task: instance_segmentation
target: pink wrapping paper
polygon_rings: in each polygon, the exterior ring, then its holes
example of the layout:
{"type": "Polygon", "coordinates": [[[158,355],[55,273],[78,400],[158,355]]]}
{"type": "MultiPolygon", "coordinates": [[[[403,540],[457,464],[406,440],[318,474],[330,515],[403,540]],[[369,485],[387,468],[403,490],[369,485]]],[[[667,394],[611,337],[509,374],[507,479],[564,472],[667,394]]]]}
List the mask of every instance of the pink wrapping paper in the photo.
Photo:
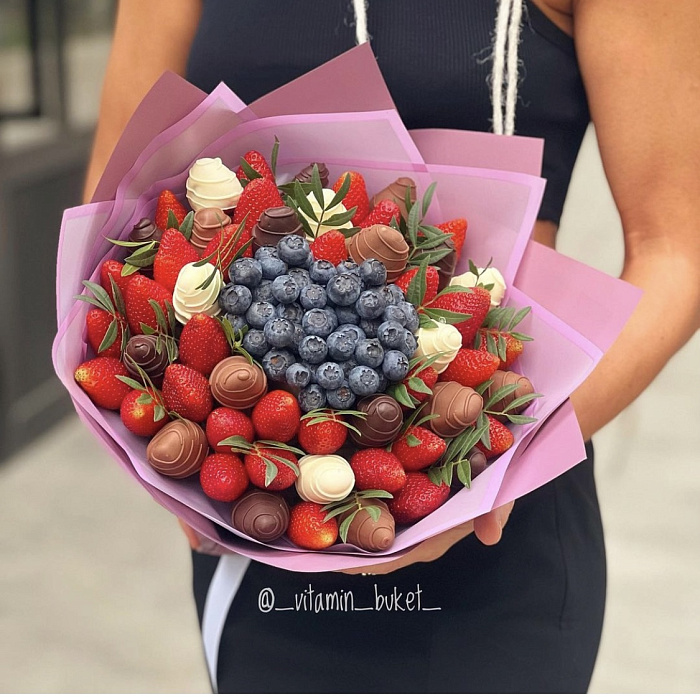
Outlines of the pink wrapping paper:
{"type": "Polygon", "coordinates": [[[625,322],[639,295],[629,286],[529,242],[545,183],[536,175],[541,158],[541,142],[450,131],[422,131],[412,137],[400,121],[368,48],[359,47],[247,107],[223,84],[207,96],[175,76],[163,76],[132,119],[99,185],[95,203],[65,212],[59,248],[57,282],[58,334],[52,350],[56,371],[70,393],[79,415],[125,470],[150,492],[153,498],[204,535],[229,549],[261,561],[292,570],[321,571],[360,566],[394,558],[422,541],[539,487],[583,459],[583,448],[575,417],[566,397],[586,378],[625,322]],[[519,368],[544,395],[526,412],[537,417],[537,423],[513,427],[517,443],[474,481],[470,490],[461,490],[442,507],[411,527],[400,530],[389,554],[370,555],[349,545],[339,545],[323,553],[300,550],[283,539],[269,546],[258,543],[233,530],[230,524],[230,506],[207,499],[194,477],[184,481],[162,477],[145,462],[146,441],[126,431],[116,413],[97,409],[72,379],[74,370],[87,354],[84,327],[87,305],[73,300],[85,278],[96,278],[101,261],[118,252],[104,237],[124,237],[140,217],[151,214],[159,190],[167,187],[182,195],[189,165],[200,156],[219,156],[233,168],[243,152],[254,148],[268,153],[275,135],[281,142],[278,176],[288,178],[312,160],[326,161],[333,179],[348,168],[361,170],[372,192],[405,173],[414,178],[421,194],[433,180],[438,183],[429,223],[465,215],[471,221],[461,267],[470,258],[483,266],[491,256],[510,286],[506,302],[534,308],[521,327],[537,341],[521,356],[519,368]],[[187,109],[173,106],[156,115],[158,98],[167,87],[170,104],[187,104],[187,109]],[[363,74],[361,95],[343,78],[363,74]]]}

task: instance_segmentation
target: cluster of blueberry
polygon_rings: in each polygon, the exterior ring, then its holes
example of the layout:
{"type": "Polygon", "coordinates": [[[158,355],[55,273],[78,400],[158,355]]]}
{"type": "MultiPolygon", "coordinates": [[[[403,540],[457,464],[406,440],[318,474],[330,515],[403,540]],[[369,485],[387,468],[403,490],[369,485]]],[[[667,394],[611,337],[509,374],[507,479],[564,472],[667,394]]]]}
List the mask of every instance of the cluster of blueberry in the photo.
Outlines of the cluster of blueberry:
{"type": "Polygon", "coordinates": [[[235,329],[249,328],[242,341],[243,348],[259,361],[270,380],[286,383],[297,391],[300,406],[305,412],[326,406],[337,409],[351,409],[357,398],[385,391],[389,383],[404,380],[409,370],[409,361],[417,347],[418,314],[397,285],[386,284],[387,274],[384,263],[371,259],[358,264],[348,260],[335,267],[330,261],[315,260],[305,237],[290,235],[282,238],[276,246],[258,247],[254,258],[238,258],[229,269],[230,282],[221,290],[219,304],[235,329]]]}

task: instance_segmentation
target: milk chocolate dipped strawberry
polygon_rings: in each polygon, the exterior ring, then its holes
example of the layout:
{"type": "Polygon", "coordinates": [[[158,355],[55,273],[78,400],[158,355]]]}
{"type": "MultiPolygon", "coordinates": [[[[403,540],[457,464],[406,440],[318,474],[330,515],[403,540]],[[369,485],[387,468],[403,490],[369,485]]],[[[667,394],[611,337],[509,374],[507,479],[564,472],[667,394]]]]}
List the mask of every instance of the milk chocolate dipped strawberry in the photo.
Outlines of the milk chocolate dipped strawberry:
{"type": "Polygon", "coordinates": [[[372,498],[360,498],[357,507],[340,514],[339,518],[341,539],[366,551],[373,552],[382,552],[388,549],[395,540],[395,522],[385,502],[380,499],[372,498]],[[345,530],[345,525],[348,518],[350,521],[345,530]]]}
{"type": "Polygon", "coordinates": [[[190,243],[199,250],[201,254],[218,233],[226,226],[231,224],[231,217],[218,207],[209,207],[198,210],[194,215],[192,232],[190,243]]]}
{"type": "MultiPolygon", "coordinates": [[[[534,393],[534,389],[529,379],[512,371],[508,371],[496,370],[491,377],[492,382],[485,392],[484,397],[487,403],[496,392],[502,388],[508,386],[512,386],[516,389],[488,407],[489,412],[503,412],[507,410],[508,413],[519,414],[530,404],[532,400],[519,404],[512,408],[509,407],[515,400],[519,400],[526,395],[530,395],[534,393]]],[[[495,418],[502,421],[507,417],[494,414],[495,418]]]]}
{"type": "Polygon", "coordinates": [[[311,163],[294,176],[294,180],[298,181],[301,183],[310,183],[312,179],[314,166],[315,164],[318,169],[319,177],[322,185],[324,188],[328,186],[329,180],[329,173],[328,169],[324,163],[311,163]]]}
{"type": "Polygon", "coordinates": [[[206,435],[200,426],[193,422],[185,419],[176,419],[163,427],[148,444],[146,455],[148,461],[154,469],[163,475],[178,479],[187,477],[199,471],[208,451],[206,435]]]}
{"type": "Polygon", "coordinates": [[[400,212],[404,219],[408,219],[408,214],[405,203],[406,199],[406,192],[408,188],[411,202],[416,202],[416,184],[410,177],[400,177],[381,191],[374,195],[370,203],[372,209],[380,202],[384,200],[389,200],[393,201],[398,205],[400,212]]]}
{"type": "Polygon", "coordinates": [[[146,243],[154,240],[159,241],[164,231],[159,228],[148,218],[143,217],[133,227],[129,235],[129,241],[133,242],[146,243]]]}
{"type": "Polygon", "coordinates": [[[388,395],[384,394],[379,394],[364,398],[357,405],[358,411],[367,413],[365,419],[351,415],[350,422],[359,432],[350,430],[350,437],[357,445],[367,448],[377,448],[391,443],[400,432],[403,422],[403,413],[397,401],[388,395]]]}
{"type": "Polygon", "coordinates": [[[286,531],[289,524],[290,511],[287,504],[282,496],[271,492],[254,490],[245,494],[234,504],[232,512],[232,524],[234,528],[254,539],[263,542],[270,542],[282,536],[286,531]]]}
{"type": "Polygon", "coordinates": [[[452,438],[458,435],[475,422],[481,412],[483,405],[482,397],[474,390],[454,382],[445,382],[435,384],[432,397],[428,400],[426,413],[436,415],[436,417],[427,422],[429,428],[438,435],[444,438],[452,438]]]}
{"type": "Polygon", "coordinates": [[[260,217],[259,221],[255,225],[252,230],[252,234],[256,244],[259,246],[276,246],[280,239],[287,235],[303,235],[304,233],[302,225],[294,209],[288,206],[277,206],[265,210],[260,217]]]}
{"type": "Polygon", "coordinates": [[[264,373],[256,364],[252,364],[242,356],[232,356],[223,360],[216,365],[211,373],[209,380],[213,397],[222,405],[235,409],[247,409],[253,407],[267,391],[267,379],[264,373]]]}
{"type": "Polygon", "coordinates": [[[387,273],[387,282],[392,283],[399,277],[405,268],[409,253],[409,248],[402,234],[393,228],[383,225],[376,225],[362,230],[348,240],[348,251],[352,259],[358,264],[369,259],[376,259],[385,265],[387,273]]]}

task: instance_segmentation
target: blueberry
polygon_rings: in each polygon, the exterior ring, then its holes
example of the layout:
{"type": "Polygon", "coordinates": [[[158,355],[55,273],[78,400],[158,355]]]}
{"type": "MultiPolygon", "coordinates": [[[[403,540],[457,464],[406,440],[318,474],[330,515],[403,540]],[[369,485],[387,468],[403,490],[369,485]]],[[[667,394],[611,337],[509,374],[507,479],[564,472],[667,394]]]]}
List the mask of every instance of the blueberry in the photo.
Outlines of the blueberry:
{"type": "Polygon", "coordinates": [[[305,334],[301,325],[302,324],[295,323],[293,324],[294,330],[292,344],[293,349],[297,350],[300,342],[304,338],[305,334]]]}
{"type": "Polygon", "coordinates": [[[402,343],[399,347],[399,350],[405,354],[408,358],[412,358],[416,350],[417,346],[417,342],[414,334],[407,329],[404,329],[404,334],[402,343]]]}
{"type": "Polygon", "coordinates": [[[353,358],[339,364],[344,373],[346,380],[351,370],[358,366],[357,361],[353,358]]]}
{"type": "Polygon", "coordinates": [[[311,384],[299,392],[298,399],[299,406],[303,412],[307,412],[324,407],[326,404],[326,392],[316,384],[311,384]]]}
{"type": "Polygon", "coordinates": [[[337,267],[337,274],[346,273],[351,273],[357,277],[361,277],[360,268],[355,262],[351,260],[341,262],[337,267]]]}
{"type": "Polygon", "coordinates": [[[292,322],[284,318],[275,317],[266,323],[263,331],[266,340],[273,348],[281,348],[293,345],[294,331],[294,326],[292,322]]]}
{"type": "Polygon", "coordinates": [[[356,345],[358,338],[352,331],[344,331],[336,330],[328,336],[327,341],[329,355],[334,360],[341,361],[345,361],[351,358],[354,354],[356,345]]]}
{"type": "Polygon", "coordinates": [[[244,285],[250,288],[257,286],[262,279],[262,267],[260,262],[252,258],[242,257],[232,263],[229,269],[229,277],[233,283],[244,285]]]}
{"type": "Polygon", "coordinates": [[[382,322],[381,319],[374,320],[366,319],[361,319],[359,323],[359,327],[365,334],[367,338],[376,338],[377,334],[378,328],[382,322]]]}
{"type": "Polygon", "coordinates": [[[404,335],[405,331],[403,326],[397,322],[393,321],[385,321],[377,328],[377,338],[385,349],[398,349],[404,344],[404,335]]]}
{"type": "Polygon", "coordinates": [[[299,296],[300,288],[292,276],[287,274],[276,277],[272,282],[272,294],[280,303],[287,304],[295,302],[299,296]]]}
{"type": "Polygon", "coordinates": [[[328,351],[325,339],[319,336],[311,335],[303,338],[299,344],[298,349],[299,356],[302,360],[312,364],[320,364],[325,360],[328,351]]]}
{"type": "Polygon", "coordinates": [[[307,262],[311,252],[309,245],[304,237],[297,235],[286,235],[277,244],[278,257],[283,261],[290,265],[300,266],[307,262]]]}
{"type": "Polygon", "coordinates": [[[254,254],[255,259],[262,262],[262,259],[270,257],[274,258],[278,258],[277,247],[268,245],[262,245],[264,246],[258,247],[254,254]]]}
{"type": "Polygon", "coordinates": [[[253,300],[251,290],[245,286],[230,283],[225,285],[220,294],[218,300],[220,307],[227,313],[241,315],[245,313],[250,306],[253,300]]]}
{"type": "Polygon", "coordinates": [[[385,308],[382,318],[385,322],[390,321],[399,323],[402,327],[406,325],[407,320],[405,312],[399,307],[395,305],[390,305],[385,308]]]}
{"type": "Polygon", "coordinates": [[[255,254],[255,258],[260,262],[262,270],[262,275],[263,279],[272,280],[276,277],[287,273],[287,264],[278,257],[276,247],[260,247],[255,254]],[[261,250],[271,250],[261,255],[261,250]]]}
{"type": "Polygon", "coordinates": [[[405,326],[410,332],[415,333],[417,332],[420,325],[419,315],[415,307],[411,304],[407,302],[402,302],[397,305],[404,313],[406,317],[406,322],[405,326]]]}
{"type": "Polygon", "coordinates": [[[336,315],[328,308],[312,309],[307,311],[304,315],[302,321],[302,325],[306,334],[319,336],[326,338],[335,330],[338,325],[338,321],[336,315]]]}
{"type": "Polygon", "coordinates": [[[253,302],[246,313],[246,318],[248,325],[252,328],[263,329],[267,321],[273,317],[275,313],[275,308],[270,302],[258,301],[257,302],[253,302]]]}
{"type": "Polygon", "coordinates": [[[247,325],[246,321],[245,316],[241,315],[237,315],[226,313],[225,318],[230,322],[234,332],[239,332],[243,330],[247,325]]]}
{"type": "Polygon", "coordinates": [[[391,297],[391,304],[397,305],[405,301],[405,296],[403,292],[399,286],[395,284],[390,284],[386,286],[386,291],[391,297]]]}
{"type": "Polygon", "coordinates": [[[259,329],[250,329],[243,338],[242,342],[242,346],[252,357],[259,359],[263,357],[271,348],[265,338],[263,330],[259,329]]]}
{"type": "Polygon", "coordinates": [[[296,324],[301,323],[304,314],[304,310],[298,303],[294,302],[295,303],[277,305],[275,309],[275,316],[285,318],[296,324]]]}
{"type": "Polygon", "coordinates": [[[335,409],[350,409],[354,404],[356,398],[347,381],[343,381],[340,387],[326,392],[326,399],[329,406],[335,409]]]}
{"type": "Polygon", "coordinates": [[[377,371],[368,366],[360,365],[350,371],[348,378],[349,387],[356,396],[368,396],[376,393],[379,387],[380,380],[377,371]]]}
{"type": "Polygon", "coordinates": [[[387,378],[385,377],[383,373],[379,373],[379,387],[377,388],[377,392],[380,393],[385,393],[389,383],[388,382],[387,378]]]}
{"type": "Polygon", "coordinates": [[[296,360],[293,354],[287,350],[283,349],[272,349],[263,356],[261,363],[264,371],[268,378],[273,381],[284,382],[287,370],[296,360]]]}
{"type": "Polygon", "coordinates": [[[344,379],[344,374],[342,369],[337,363],[331,362],[325,362],[318,366],[316,373],[316,380],[317,384],[327,390],[332,390],[340,387],[344,379]]]}
{"type": "Polygon", "coordinates": [[[331,279],[328,283],[326,288],[329,299],[339,306],[350,306],[355,304],[361,293],[361,282],[359,276],[351,273],[341,273],[331,279]]]}
{"type": "Polygon", "coordinates": [[[391,350],[386,352],[382,366],[382,371],[387,379],[396,382],[404,379],[409,371],[409,360],[407,356],[400,351],[395,350],[391,350]]]}
{"type": "Polygon", "coordinates": [[[378,339],[361,339],[357,344],[354,357],[360,365],[368,366],[373,368],[377,368],[381,365],[384,358],[384,351],[378,339]]]}
{"type": "Polygon", "coordinates": [[[360,327],[355,324],[346,324],[344,323],[339,326],[336,331],[350,331],[354,336],[356,341],[367,338],[364,331],[360,327]]]}
{"type": "Polygon", "coordinates": [[[360,264],[359,268],[361,277],[366,287],[372,287],[381,286],[386,283],[387,273],[385,265],[382,262],[375,259],[367,259],[360,264]]]}
{"type": "Polygon", "coordinates": [[[272,293],[272,280],[263,279],[257,287],[253,289],[253,300],[260,302],[268,302],[274,305],[278,304],[278,302],[274,297],[272,293]]]}
{"type": "Polygon", "coordinates": [[[300,363],[293,363],[287,370],[285,374],[286,380],[287,383],[295,387],[302,388],[306,387],[311,382],[311,371],[304,365],[300,363]]]}
{"type": "Polygon", "coordinates": [[[319,366],[317,364],[313,364],[303,361],[300,363],[309,371],[310,375],[310,384],[316,383],[316,370],[319,366]]]}
{"type": "Polygon", "coordinates": [[[340,306],[336,308],[336,314],[340,323],[343,324],[349,324],[356,325],[359,323],[360,319],[359,315],[355,312],[354,307],[340,306]]]}
{"type": "Polygon", "coordinates": [[[360,317],[364,319],[376,319],[382,316],[386,306],[386,300],[378,290],[374,289],[370,289],[362,292],[355,304],[355,308],[360,317]]]}
{"type": "Polygon", "coordinates": [[[317,260],[312,263],[309,269],[310,278],[314,282],[325,286],[331,278],[337,274],[337,271],[332,262],[325,260],[317,260]]]}
{"type": "Polygon", "coordinates": [[[325,289],[320,285],[312,284],[302,288],[299,299],[301,306],[305,309],[322,308],[326,306],[327,300],[327,294],[325,289]]]}
{"type": "Polygon", "coordinates": [[[308,271],[302,268],[290,268],[288,271],[288,275],[292,276],[295,281],[300,289],[306,286],[311,285],[312,282],[308,271]]]}

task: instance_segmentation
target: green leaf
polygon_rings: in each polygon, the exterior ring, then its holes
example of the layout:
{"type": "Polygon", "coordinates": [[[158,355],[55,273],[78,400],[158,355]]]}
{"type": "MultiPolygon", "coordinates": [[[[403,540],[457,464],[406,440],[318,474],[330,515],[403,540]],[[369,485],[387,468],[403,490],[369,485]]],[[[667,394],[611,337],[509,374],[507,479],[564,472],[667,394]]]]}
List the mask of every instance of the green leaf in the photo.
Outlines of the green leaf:
{"type": "Polygon", "coordinates": [[[154,407],[154,422],[160,421],[162,419],[166,416],[166,412],[164,408],[160,403],[156,403],[154,407]]]}
{"type": "Polygon", "coordinates": [[[170,328],[171,333],[174,333],[176,326],[176,318],[174,308],[171,302],[167,298],[164,302],[166,307],[168,323],[170,328]]]}
{"type": "Polygon", "coordinates": [[[335,214],[327,218],[323,217],[322,222],[324,226],[339,228],[351,221],[357,210],[357,206],[352,208],[342,213],[335,214]]]}
{"type": "Polygon", "coordinates": [[[426,215],[432,200],[437,183],[436,182],[432,182],[427,189],[423,197],[422,204],[422,218],[426,215]]]}
{"type": "Polygon", "coordinates": [[[419,314],[419,328],[433,328],[437,326],[435,321],[430,318],[422,311],[419,314]]]}
{"type": "Polygon", "coordinates": [[[276,178],[276,171],[279,152],[280,141],[277,136],[275,136],[273,145],[271,153],[270,163],[270,167],[273,174],[276,178]]]}
{"type": "Polygon", "coordinates": [[[498,339],[498,355],[501,360],[506,361],[507,347],[505,338],[503,334],[499,334],[498,339]]]}
{"type": "Polygon", "coordinates": [[[339,527],[339,535],[342,541],[345,543],[347,542],[347,537],[349,529],[358,511],[355,511],[345,518],[339,527]]]}
{"type": "Polygon", "coordinates": [[[401,383],[389,387],[389,390],[391,395],[401,404],[411,409],[414,409],[414,402],[409,394],[405,385],[401,383]]]}
{"type": "Polygon", "coordinates": [[[115,312],[114,306],[110,297],[106,290],[102,286],[90,281],[85,280],[81,283],[93,293],[95,297],[101,304],[103,309],[107,310],[110,314],[114,314],[115,312]]]}
{"type": "Polygon", "coordinates": [[[90,296],[84,295],[74,295],[73,298],[80,301],[85,302],[94,306],[108,313],[108,310],[95,298],[90,296]]]}
{"type": "Polygon", "coordinates": [[[266,457],[264,455],[262,458],[264,462],[266,467],[265,480],[265,486],[268,487],[278,474],[278,468],[276,464],[266,457]]]}
{"type": "Polygon", "coordinates": [[[418,271],[413,277],[409,283],[406,294],[406,298],[408,302],[417,307],[422,305],[427,291],[427,262],[422,262],[419,267],[418,271]]]}
{"type": "Polygon", "coordinates": [[[142,334],[151,335],[157,334],[157,331],[150,326],[144,323],[140,323],[140,329],[142,334]]]}
{"type": "Polygon", "coordinates": [[[343,182],[328,206],[328,209],[333,209],[337,205],[342,202],[349,190],[351,183],[351,178],[349,173],[346,173],[343,182]]]}
{"type": "Polygon", "coordinates": [[[132,248],[144,246],[150,242],[138,241],[120,240],[109,238],[105,238],[106,240],[115,245],[127,248],[132,248]]]}
{"type": "Polygon", "coordinates": [[[270,440],[258,440],[257,443],[265,446],[288,451],[301,456],[307,455],[304,451],[288,444],[270,440]]]}
{"type": "Polygon", "coordinates": [[[115,281],[112,275],[109,275],[112,293],[114,299],[114,303],[116,307],[116,311],[120,314],[125,317],[126,315],[126,310],[124,300],[121,291],[119,287],[115,281]]]}
{"type": "Polygon", "coordinates": [[[414,203],[412,199],[411,192],[411,186],[406,186],[404,194],[404,202],[407,213],[410,214],[410,212],[414,206],[414,203]]]}
{"type": "Polygon", "coordinates": [[[511,411],[520,407],[527,404],[535,399],[544,396],[539,393],[529,393],[517,398],[508,404],[506,411],[511,411]]]}
{"type": "Polygon", "coordinates": [[[240,166],[247,179],[251,181],[258,178],[262,178],[262,175],[257,172],[245,159],[242,155],[240,161],[240,166]]]}
{"type": "Polygon", "coordinates": [[[232,258],[232,262],[242,257],[244,254],[253,243],[253,237],[251,239],[245,242],[234,254],[232,258]]]}
{"type": "Polygon", "coordinates": [[[437,486],[440,486],[442,482],[442,475],[438,468],[431,468],[427,470],[430,481],[437,486]]]}
{"type": "Polygon", "coordinates": [[[425,259],[429,265],[434,265],[452,252],[452,249],[447,247],[440,249],[433,249],[422,252],[419,252],[413,255],[411,259],[414,263],[419,263],[425,259]]]}
{"type": "Polygon", "coordinates": [[[185,217],[182,224],[179,226],[179,230],[188,241],[190,241],[192,233],[193,227],[194,212],[190,211],[185,217]]]}
{"type": "Polygon", "coordinates": [[[485,381],[476,387],[475,390],[477,393],[483,396],[487,389],[493,384],[493,380],[489,379],[489,380],[485,381]]]}
{"type": "Polygon", "coordinates": [[[422,441],[413,434],[409,433],[406,437],[407,443],[409,447],[415,447],[421,445],[422,441]]]}
{"type": "Polygon", "coordinates": [[[495,341],[492,334],[490,332],[486,334],[487,348],[488,352],[494,355],[498,355],[498,349],[495,341]]]}
{"type": "Polygon", "coordinates": [[[518,388],[517,383],[512,385],[505,385],[500,388],[493,393],[488,400],[484,406],[484,411],[502,399],[514,393],[518,388]]]}
{"type": "Polygon", "coordinates": [[[479,273],[478,268],[475,264],[470,258],[468,261],[468,266],[469,270],[473,275],[477,276],[477,281],[478,279],[479,273]]]}
{"type": "Polygon", "coordinates": [[[533,341],[533,338],[531,336],[523,334],[519,332],[511,332],[511,336],[523,342],[526,342],[533,341]]]}
{"type": "Polygon", "coordinates": [[[458,462],[456,467],[458,480],[467,488],[470,488],[471,484],[471,468],[469,460],[463,460],[458,462]]]}
{"type": "Polygon", "coordinates": [[[407,229],[409,237],[413,247],[416,248],[419,246],[418,241],[418,228],[420,220],[420,209],[418,206],[414,206],[409,213],[407,223],[407,229]]]}
{"type": "Polygon", "coordinates": [[[354,508],[358,508],[358,503],[354,500],[350,502],[343,505],[335,506],[335,504],[329,504],[321,509],[323,511],[324,509],[328,511],[327,515],[325,516],[323,521],[324,523],[331,519],[340,515],[354,508]]]}
{"type": "Polygon", "coordinates": [[[394,496],[388,492],[384,490],[374,489],[369,489],[361,491],[357,495],[361,498],[386,498],[390,499],[394,496]]]}
{"type": "Polygon", "coordinates": [[[522,424],[533,423],[539,420],[534,417],[530,417],[521,415],[505,414],[506,418],[513,424],[522,424]]]}
{"type": "Polygon", "coordinates": [[[431,395],[433,394],[432,390],[428,387],[422,379],[414,376],[407,379],[408,385],[413,391],[423,394],[431,395]]]}
{"type": "Polygon", "coordinates": [[[454,293],[472,293],[473,289],[468,287],[456,285],[449,285],[437,294],[435,298],[454,293]]]}
{"type": "Polygon", "coordinates": [[[322,211],[326,210],[324,201],[323,188],[320,176],[318,164],[314,162],[312,169],[311,184],[311,188],[313,195],[322,211]]]}
{"type": "Polygon", "coordinates": [[[126,376],[116,375],[115,377],[128,386],[135,390],[144,391],[145,389],[143,385],[132,378],[126,376]]]}
{"type": "Polygon", "coordinates": [[[450,324],[458,324],[469,320],[472,316],[469,314],[456,312],[439,308],[425,307],[425,313],[432,319],[442,320],[450,324]]]}
{"type": "Polygon", "coordinates": [[[111,347],[115,341],[117,337],[118,331],[118,321],[115,317],[108,327],[108,328],[98,349],[98,353],[99,353],[111,347]]]}
{"type": "Polygon", "coordinates": [[[299,182],[294,181],[294,186],[294,199],[297,206],[301,211],[305,215],[314,222],[319,223],[318,218],[311,204],[304,193],[299,182]]]}
{"type": "Polygon", "coordinates": [[[136,403],[144,405],[150,404],[154,401],[152,396],[149,392],[144,392],[136,399],[136,403]]]}
{"type": "Polygon", "coordinates": [[[179,224],[177,218],[172,209],[168,209],[168,214],[167,219],[166,228],[172,228],[179,229],[179,224]]]}
{"type": "Polygon", "coordinates": [[[370,516],[374,522],[378,521],[381,515],[382,509],[378,506],[371,505],[364,508],[370,516]]]}
{"type": "Polygon", "coordinates": [[[162,309],[159,303],[153,299],[149,299],[149,304],[153,310],[155,314],[158,327],[162,333],[167,334],[169,329],[167,321],[162,309]]]}

